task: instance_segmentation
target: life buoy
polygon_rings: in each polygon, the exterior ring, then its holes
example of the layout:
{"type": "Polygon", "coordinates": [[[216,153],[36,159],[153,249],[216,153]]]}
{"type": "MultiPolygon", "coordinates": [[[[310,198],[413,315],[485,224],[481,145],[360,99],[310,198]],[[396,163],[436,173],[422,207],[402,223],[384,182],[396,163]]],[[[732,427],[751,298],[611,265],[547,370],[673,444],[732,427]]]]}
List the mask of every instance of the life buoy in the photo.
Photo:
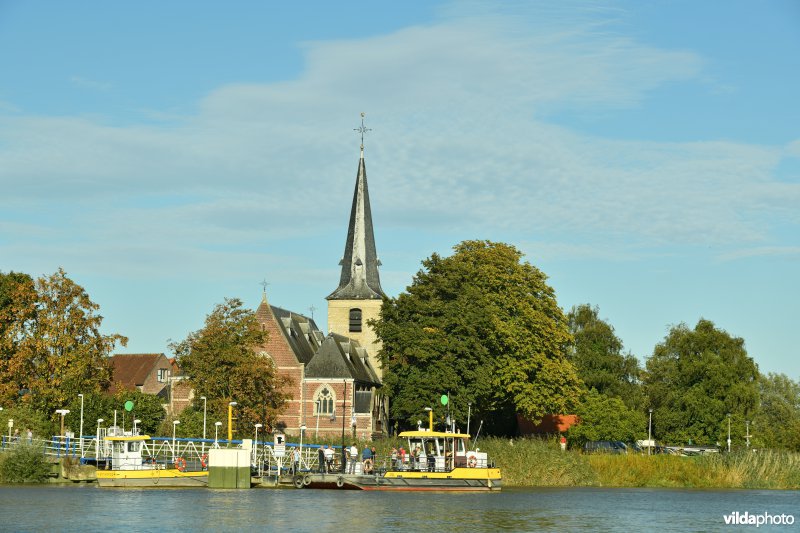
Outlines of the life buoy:
{"type": "Polygon", "coordinates": [[[187,463],[186,462],[184,458],[180,457],[178,457],[174,462],[175,468],[180,471],[183,472],[186,468],[187,463]]]}
{"type": "Polygon", "coordinates": [[[208,465],[208,454],[203,454],[200,458],[201,465],[203,469],[206,469],[208,465]]]}
{"type": "Polygon", "coordinates": [[[372,473],[373,469],[373,460],[368,458],[363,461],[363,471],[366,475],[372,473]]]}
{"type": "Polygon", "coordinates": [[[469,457],[467,462],[467,466],[471,468],[475,468],[477,465],[477,460],[476,456],[472,456],[470,457],[469,457]]]}
{"type": "Polygon", "coordinates": [[[344,484],[344,480],[343,477],[339,476],[337,479],[336,484],[338,488],[342,488],[344,484]]]}

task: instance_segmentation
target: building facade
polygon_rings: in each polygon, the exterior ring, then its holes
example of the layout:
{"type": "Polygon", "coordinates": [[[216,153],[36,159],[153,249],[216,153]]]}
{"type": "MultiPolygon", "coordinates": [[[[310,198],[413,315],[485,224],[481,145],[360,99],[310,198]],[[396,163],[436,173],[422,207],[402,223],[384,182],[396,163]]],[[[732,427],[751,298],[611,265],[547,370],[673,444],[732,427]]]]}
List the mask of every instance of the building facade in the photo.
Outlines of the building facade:
{"type": "Polygon", "coordinates": [[[388,411],[384,398],[380,395],[381,373],[377,360],[379,343],[368,321],[379,317],[380,306],[385,296],[381,288],[378,271],[380,263],[376,254],[362,143],[344,253],[340,264],[342,268],[338,287],[328,297],[328,334],[321,332],[312,318],[269,304],[265,291],[255,315],[268,336],[266,344],[260,348],[260,354],[271,359],[278,373],[291,381],[288,392],[291,398],[279,418],[277,428],[296,435],[304,425],[307,434],[322,437],[345,434],[365,438],[385,432],[388,411]]]}

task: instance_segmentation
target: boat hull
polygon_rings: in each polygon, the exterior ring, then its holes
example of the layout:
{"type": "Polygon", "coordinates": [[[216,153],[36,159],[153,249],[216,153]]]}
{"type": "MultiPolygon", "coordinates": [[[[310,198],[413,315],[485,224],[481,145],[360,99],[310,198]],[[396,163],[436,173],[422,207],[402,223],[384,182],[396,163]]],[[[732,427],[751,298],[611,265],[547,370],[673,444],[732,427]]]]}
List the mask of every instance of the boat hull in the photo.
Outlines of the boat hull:
{"type": "Polygon", "coordinates": [[[500,491],[502,487],[502,481],[499,469],[494,468],[484,469],[462,469],[458,468],[450,472],[417,472],[401,471],[375,475],[329,474],[311,473],[293,478],[292,483],[297,488],[308,488],[375,491],[454,491],[458,492],[481,491],[500,491]]]}
{"type": "Polygon", "coordinates": [[[151,470],[100,470],[96,471],[97,482],[100,487],[151,487],[155,488],[176,487],[205,487],[208,483],[208,471],[194,472],[188,472],[175,469],[153,469],[151,470]]]}

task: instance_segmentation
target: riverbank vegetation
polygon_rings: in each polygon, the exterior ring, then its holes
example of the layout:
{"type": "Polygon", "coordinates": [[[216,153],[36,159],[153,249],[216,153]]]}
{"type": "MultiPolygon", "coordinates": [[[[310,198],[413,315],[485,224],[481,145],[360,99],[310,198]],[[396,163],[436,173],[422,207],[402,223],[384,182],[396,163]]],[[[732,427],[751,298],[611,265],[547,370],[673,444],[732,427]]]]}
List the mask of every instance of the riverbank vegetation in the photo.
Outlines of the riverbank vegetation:
{"type": "Polygon", "coordinates": [[[50,472],[50,466],[43,455],[42,450],[38,447],[25,444],[19,444],[9,451],[0,454],[0,483],[42,483],[48,480],[50,472]]]}
{"type": "Polygon", "coordinates": [[[562,452],[557,442],[537,439],[516,439],[489,438],[479,441],[478,447],[490,456],[502,470],[505,487],[541,486],[550,487],[585,486],[675,488],[783,489],[800,489],[800,454],[792,452],[765,450],[691,456],[631,454],[612,455],[608,454],[586,454],[573,450],[562,452]]]}

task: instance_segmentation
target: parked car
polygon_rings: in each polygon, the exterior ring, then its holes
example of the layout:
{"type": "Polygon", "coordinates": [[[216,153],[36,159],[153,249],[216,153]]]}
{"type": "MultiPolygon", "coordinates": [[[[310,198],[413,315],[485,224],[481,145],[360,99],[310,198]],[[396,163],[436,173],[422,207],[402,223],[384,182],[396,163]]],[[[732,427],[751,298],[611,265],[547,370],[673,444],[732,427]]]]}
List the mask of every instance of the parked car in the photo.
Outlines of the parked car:
{"type": "Polygon", "coordinates": [[[587,441],[583,446],[583,453],[599,453],[622,454],[628,454],[628,447],[623,441],[613,441],[603,440],[601,441],[587,441]]]}

